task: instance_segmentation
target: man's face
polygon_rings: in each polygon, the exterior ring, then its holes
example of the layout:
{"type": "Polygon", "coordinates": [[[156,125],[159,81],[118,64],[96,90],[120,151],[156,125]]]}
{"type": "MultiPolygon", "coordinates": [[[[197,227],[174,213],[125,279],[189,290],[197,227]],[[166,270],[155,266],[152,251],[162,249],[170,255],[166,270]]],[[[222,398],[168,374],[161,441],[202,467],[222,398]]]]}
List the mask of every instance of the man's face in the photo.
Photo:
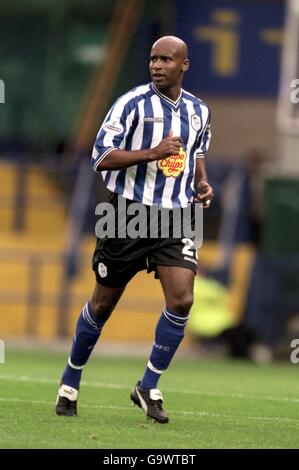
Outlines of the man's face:
{"type": "Polygon", "coordinates": [[[183,57],[180,51],[175,46],[158,44],[153,46],[151,51],[149,68],[152,80],[155,86],[160,90],[164,90],[179,85],[181,85],[183,74],[188,68],[188,60],[183,57]]]}

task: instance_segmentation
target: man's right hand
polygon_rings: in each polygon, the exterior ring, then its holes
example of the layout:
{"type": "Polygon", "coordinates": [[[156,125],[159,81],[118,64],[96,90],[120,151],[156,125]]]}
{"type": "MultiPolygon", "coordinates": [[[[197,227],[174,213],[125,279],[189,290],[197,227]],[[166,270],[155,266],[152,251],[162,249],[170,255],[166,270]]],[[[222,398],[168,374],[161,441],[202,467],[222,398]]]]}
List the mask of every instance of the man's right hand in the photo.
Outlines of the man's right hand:
{"type": "Polygon", "coordinates": [[[180,136],[174,137],[171,129],[168,136],[160,142],[158,146],[148,149],[128,151],[126,150],[114,149],[109,153],[108,158],[104,158],[97,167],[97,171],[110,171],[117,170],[132,166],[141,163],[146,163],[159,160],[164,159],[173,155],[179,155],[180,148],[183,148],[183,142],[180,136]]]}
{"type": "Polygon", "coordinates": [[[153,160],[158,160],[166,158],[173,155],[178,155],[181,147],[182,147],[183,143],[183,142],[180,136],[173,136],[173,132],[174,131],[170,130],[169,135],[161,141],[157,147],[153,148],[153,160]]]}

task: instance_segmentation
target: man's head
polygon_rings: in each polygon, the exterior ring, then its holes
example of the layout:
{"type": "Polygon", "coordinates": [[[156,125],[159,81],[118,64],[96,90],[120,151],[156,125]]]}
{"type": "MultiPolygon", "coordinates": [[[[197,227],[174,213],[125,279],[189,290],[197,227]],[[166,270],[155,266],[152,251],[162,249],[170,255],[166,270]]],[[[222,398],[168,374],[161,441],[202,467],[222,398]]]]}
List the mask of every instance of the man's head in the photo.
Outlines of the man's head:
{"type": "Polygon", "coordinates": [[[155,42],[152,47],[151,51],[149,68],[152,79],[153,82],[158,89],[162,91],[179,86],[180,88],[182,82],[184,73],[188,70],[189,66],[188,53],[188,48],[185,42],[179,38],[174,36],[164,36],[155,42]]]}

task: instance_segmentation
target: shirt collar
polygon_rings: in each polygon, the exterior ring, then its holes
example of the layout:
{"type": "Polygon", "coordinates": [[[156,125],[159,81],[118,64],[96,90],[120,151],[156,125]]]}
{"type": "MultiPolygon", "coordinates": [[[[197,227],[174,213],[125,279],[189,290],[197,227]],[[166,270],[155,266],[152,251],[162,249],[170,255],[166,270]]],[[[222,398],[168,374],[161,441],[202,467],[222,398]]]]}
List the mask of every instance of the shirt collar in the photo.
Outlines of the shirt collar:
{"type": "Polygon", "coordinates": [[[182,89],[180,89],[180,93],[178,99],[175,101],[172,100],[168,97],[159,91],[154,84],[155,83],[152,83],[152,87],[155,93],[161,98],[165,100],[172,105],[176,107],[177,107],[181,99],[182,95],[182,89]]]}

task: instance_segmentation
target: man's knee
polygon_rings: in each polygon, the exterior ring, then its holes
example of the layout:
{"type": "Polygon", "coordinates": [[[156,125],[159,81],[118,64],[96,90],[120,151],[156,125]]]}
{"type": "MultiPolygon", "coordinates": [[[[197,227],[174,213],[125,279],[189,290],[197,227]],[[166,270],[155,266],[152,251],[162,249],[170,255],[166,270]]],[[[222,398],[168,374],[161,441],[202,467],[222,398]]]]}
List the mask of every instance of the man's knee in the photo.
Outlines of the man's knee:
{"type": "Polygon", "coordinates": [[[126,287],[116,288],[109,288],[96,284],[90,303],[95,316],[105,322],[110,316],[113,311],[125,288],[126,287]]]}
{"type": "Polygon", "coordinates": [[[186,294],[179,296],[179,295],[174,297],[167,303],[167,307],[172,311],[178,313],[182,315],[187,315],[189,312],[193,304],[193,293],[189,293],[191,294],[186,294]]]}
{"type": "Polygon", "coordinates": [[[107,321],[111,314],[114,308],[114,306],[113,302],[109,302],[104,300],[100,300],[93,298],[92,298],[90,303],[91,305],[92,310],[96,317],[103,321],[107,321]]]}

